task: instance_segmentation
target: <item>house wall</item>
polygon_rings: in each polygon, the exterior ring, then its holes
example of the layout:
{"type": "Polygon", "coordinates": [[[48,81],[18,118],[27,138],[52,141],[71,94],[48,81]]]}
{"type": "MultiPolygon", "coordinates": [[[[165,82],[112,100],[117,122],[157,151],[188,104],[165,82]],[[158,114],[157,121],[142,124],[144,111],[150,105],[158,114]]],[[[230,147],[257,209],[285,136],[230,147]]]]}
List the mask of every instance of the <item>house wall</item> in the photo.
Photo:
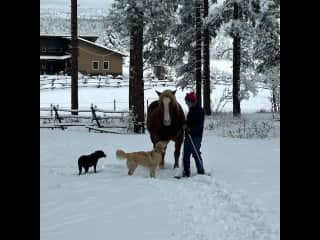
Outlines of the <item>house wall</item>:
{"type": "Polygon", "coordinates": [[[103,74],[122,75],[122,56],[118,54],[98,47],[94,47],[82,41],[79,41],[79,64],[78,68],[80,73],[87,74],[95,75],[99,74],[103,74]],[[92,67],[92,61],[98,61],[99,63],[99,69],[97,70],[93,70],[92,67]],[[103,62],[105,61],[109,61],[109,70],[104,70],[103,67],[103,62]]]}

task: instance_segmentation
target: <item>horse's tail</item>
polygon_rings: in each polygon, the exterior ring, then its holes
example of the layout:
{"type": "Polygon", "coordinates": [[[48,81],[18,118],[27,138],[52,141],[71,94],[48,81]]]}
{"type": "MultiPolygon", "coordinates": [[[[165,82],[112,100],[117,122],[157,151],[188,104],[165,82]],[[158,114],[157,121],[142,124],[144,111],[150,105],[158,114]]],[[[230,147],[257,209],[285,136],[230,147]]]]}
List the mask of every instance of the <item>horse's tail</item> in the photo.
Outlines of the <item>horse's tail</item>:
{"type": "Polygon", "coordinates": [[[127,158],[127,154],[122,150],[117,150],[116,153],[117,158],[122,159],[126,159],[127,158]]]}

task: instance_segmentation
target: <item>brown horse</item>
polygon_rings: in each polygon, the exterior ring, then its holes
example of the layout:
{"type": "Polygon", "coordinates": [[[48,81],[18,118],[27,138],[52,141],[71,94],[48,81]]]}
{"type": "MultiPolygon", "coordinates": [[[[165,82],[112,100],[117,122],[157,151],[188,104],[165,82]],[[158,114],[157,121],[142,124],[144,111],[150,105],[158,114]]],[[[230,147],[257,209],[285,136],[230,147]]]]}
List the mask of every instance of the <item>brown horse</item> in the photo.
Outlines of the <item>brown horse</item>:
{"type": "MultiPolygon", "coordinates": [[[[183,125],[185,122],[185,116],[183,110],[181,106],[177,101],[175,95],[176,91],[166,90],[161,93],[157,91],[155,92],[159,95],[159,100],[152,102],[149,106],[147,112],[147,128],[150,134],[151,140],[154,146],[159,141],[169,141],[171,140],[175,142],[175,147],[174,156],[175,160],[174,167],[175,168],[179,167],[179,160],[180,152],[184,134],[183,125]]],[[[164,159],[165,153],[163,153],[161,162],[159,166],[162,168],[164,167],[164,159]]]]}

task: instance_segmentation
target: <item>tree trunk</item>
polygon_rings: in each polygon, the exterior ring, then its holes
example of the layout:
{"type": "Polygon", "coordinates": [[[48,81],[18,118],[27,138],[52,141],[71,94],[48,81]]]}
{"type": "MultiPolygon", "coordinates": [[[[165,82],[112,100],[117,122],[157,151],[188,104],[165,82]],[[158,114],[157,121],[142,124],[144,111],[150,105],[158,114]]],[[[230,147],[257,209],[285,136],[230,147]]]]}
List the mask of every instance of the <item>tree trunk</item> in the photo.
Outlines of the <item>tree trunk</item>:
{"type": "MultiPolygon", "coordinates": [[[[212,111],[211,112],[210,92],[211,94],[210,79],[210,56],[209,43],[210,45],[209,30],[207,26],[206,26],[203,31],[203,83],[203,97],[204,111],[206,115],[211,115],[212,111]]],[[[204,17],[205,19],[208,15],[208,0],[204,0],[204,17]]]]}
{"type": "MultiPolygon", "coordinates": [[[[78,110],[78,49],[77,28],[77,0],[71,0],[71,45],[72,63],[72,67],[71,78],[72,76],[71,85],[71,109],[73,110],[78,110]]],[[[78,115],[77,111],[76,112],[72,112],[73,115],[78,115]]]]}
{"type": "Polygon", "coordinates": [[[201,29],[201,14],[200,16],[201,5],[200,0],[197,0],[196,3],[196,40],[195,59],[195,71],[196,89],[196,93],[198,102],[202,105],[202,96],[201,92],[202,88],[201,69],[201,49],[202,51],[201,45],[202,41],[201,36],[202,38],[201,29]]]}
{"type": "Polygon", "coordinates": [[[133,68],[135,61],[135,59],[133,51],[133,37],[134,33],[130,33],[130,49],[129,66],[129,101],[129,109],[132,110],[134,103],[133,92],[134,94],[134,82],[133,84],[134,76],[132,66],[133,68]]]}
{"type": "Polygon", "coordinates": [[[137,21],[132,27],[131,31],[132,43],[132,51],[130,48],[130,60],[131,58],[131,53],[135,61],[130,62],[130,78],[132,75],[132,83],[133,89],[132,96],[133,112],[136,117],[134,124],[134,133],[145,133],[144,124],[145,120],[144,119],[144,93],[143,70],[143,13],[136,9],[137,16],[141,17],[137,21]]]}
{"type": "MultiPolygon", "coordinates": [[[[233,39],[233,115],[236,117],[240,116],[241,112],[240,105],[240,67],[241,47],[241,42],[240,35],[238,32],[234,34],[233,39]]],[[[234,6],[234,20],[240,19],[239,18],[239,5],[235,1],[234,6]]]]}
{"type": "Polygon", "coordinates": [[[274,113],[278,113],[278,109],[277,106],[278,106],[277,102],[276,91],[276,87],[272,87],[272,106],[273,104],[272,110],[274,113]]]}

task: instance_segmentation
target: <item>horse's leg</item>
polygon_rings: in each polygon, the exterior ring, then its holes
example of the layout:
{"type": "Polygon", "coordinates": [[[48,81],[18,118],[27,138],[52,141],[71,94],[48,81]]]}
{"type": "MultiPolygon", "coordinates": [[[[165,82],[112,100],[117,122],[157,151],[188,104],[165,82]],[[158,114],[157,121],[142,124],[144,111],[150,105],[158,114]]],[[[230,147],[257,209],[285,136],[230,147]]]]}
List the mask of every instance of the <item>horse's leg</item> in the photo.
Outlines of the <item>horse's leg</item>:
{"type": "Polygon", "coordinates": [[[181,148],[182,143],[183,141],[183,137],[179,137],[175,142],[175,146],[174,157],[175,159],[174,168],[179,168],[179,159],[181,148]]]}

